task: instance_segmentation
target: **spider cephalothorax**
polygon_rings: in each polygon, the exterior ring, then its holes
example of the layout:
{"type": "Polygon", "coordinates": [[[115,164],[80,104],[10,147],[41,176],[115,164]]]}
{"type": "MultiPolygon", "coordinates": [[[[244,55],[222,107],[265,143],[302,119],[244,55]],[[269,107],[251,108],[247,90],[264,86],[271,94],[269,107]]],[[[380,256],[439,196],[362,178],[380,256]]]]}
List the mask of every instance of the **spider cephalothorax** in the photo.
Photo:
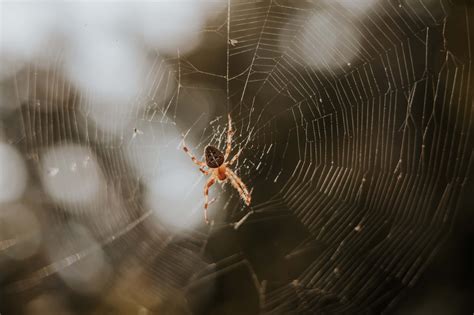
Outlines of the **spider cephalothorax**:
{"type": "Polygon", "coordinates": [[[227,161],[231,151],[231,147],[233,132],[230,114],[228,117],[228,129],[227,134],[226,149],[224,154],[217,148],[213,146],[207,146],[204,153],[206,162],[199,161],[195,156],[190,153],[183,140],[183,149],[191,158],[194,163],[198,165],[201,172],[206,175],[211,175],[207,182],[204,189],[205,202],[204,206],[205,210],[204,212],[206,223],[208,223],[207,209],[209,204],[213,202],[208,202],[208,193],[209,189],[216,181],[225,182],[229,180],[232,185],[239,193],[241,197],[248,206],[251,201],[251,196],[246,186],[242,181],[229,167],[236,162],[241,152],[241,150],[229,161],[227,161]],[[209,170],[203,169],[207,166],[209,170]]]}

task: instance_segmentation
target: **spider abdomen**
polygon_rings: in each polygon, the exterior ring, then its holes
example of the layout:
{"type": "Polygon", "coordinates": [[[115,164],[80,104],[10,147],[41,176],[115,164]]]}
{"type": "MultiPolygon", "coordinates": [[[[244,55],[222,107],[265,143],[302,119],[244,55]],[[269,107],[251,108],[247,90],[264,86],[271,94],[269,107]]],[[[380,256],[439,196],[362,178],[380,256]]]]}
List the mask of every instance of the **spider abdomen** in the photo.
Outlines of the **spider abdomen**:
{"type": "Polygon", "coordinates": [[[213,146],[207,146],[205,149],[205,155],[206,163],[209,168],[217,168],[223,164],[224,162],[224,155],[220,150],[213,146]]]}

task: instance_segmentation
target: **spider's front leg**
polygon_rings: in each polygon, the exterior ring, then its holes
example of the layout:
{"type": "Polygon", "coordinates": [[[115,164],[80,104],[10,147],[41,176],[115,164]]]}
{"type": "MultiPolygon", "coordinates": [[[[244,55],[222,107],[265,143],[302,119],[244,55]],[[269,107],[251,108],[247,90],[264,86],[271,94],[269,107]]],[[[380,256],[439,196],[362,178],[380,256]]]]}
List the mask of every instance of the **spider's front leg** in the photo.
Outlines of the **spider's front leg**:
{"type": "Polygon", "coordinates": [[[204,215],[206,223],[207,224],[209,224],[208,215],[207,209],[208,209],[209,204],[208,197],[209,189],[215,182],[215,178],[212,176],[207,182],[204,188],[205,203],[204,206],[204,215]]]}
{"type": "Polygon", "coordinates": [[[251,201],[251,195],[246,186],[240,178],[229,168],[227,168],[226,173],[233,187],[237,190],[247,206],[250,205],[251,201]]]}

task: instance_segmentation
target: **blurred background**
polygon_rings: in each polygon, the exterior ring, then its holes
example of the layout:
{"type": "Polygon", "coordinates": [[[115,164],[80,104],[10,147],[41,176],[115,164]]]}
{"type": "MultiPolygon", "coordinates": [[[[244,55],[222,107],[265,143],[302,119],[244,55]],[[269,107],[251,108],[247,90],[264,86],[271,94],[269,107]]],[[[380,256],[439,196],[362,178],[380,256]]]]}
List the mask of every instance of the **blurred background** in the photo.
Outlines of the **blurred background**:
{"type": "Polygon", "coordinates": [[[474,285],[473,113],[474,8],[471,1],[436,0],[185,0],[144,2],[82,1],[0,1],[0,314],[472,314],[474,285]],[[205,225],[203,215],[205,177],[182,150],[183,134],[190,149],[200,160],[207,145],[225,148],[227,115],[231,115],[235,132],[231,156],[243,150],[233,169],[252,192],[252,204],[246,207],[230,184],[212,186],[210,195],[217,200],[209,208],[211,224],[205,225]]]}

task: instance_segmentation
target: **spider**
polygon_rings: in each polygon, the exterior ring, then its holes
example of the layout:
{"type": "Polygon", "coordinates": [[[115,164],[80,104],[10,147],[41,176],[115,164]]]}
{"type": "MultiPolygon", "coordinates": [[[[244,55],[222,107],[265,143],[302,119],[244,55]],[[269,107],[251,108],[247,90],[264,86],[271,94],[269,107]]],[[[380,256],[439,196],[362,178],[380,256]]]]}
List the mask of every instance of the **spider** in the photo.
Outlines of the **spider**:
{"type": "Polygon", "coordinates": [[[237,161],[242,150],[241,148],[236,155],[229,161],[228,160],[232,147],[231,148],[232,137],[234,133],[230,115],[228,115],[228,125],[226,146],[225,155],[216,147],[209,145],[206,147],[204,153],[206,162],[199,161],[190,151],[184,143],[184,136],[183,139],[183,149],[190,157],[195,164],[199,166],[199,170],[205,175],[211,175],[204,188],[204,195],[205,199],[204,208],[204,217],[207,225],[209,224],[207,208],[214,200],[208,201],[208,196],[209,188],[217,181],[224,183],[229,180],[233,187],[237,190],[247,206],[250,205],[251,199],[251,195],[246,186],[242,181],[229,167],[237,161]],[[208,170],[204,169],[207,165],[208,170]]]}

